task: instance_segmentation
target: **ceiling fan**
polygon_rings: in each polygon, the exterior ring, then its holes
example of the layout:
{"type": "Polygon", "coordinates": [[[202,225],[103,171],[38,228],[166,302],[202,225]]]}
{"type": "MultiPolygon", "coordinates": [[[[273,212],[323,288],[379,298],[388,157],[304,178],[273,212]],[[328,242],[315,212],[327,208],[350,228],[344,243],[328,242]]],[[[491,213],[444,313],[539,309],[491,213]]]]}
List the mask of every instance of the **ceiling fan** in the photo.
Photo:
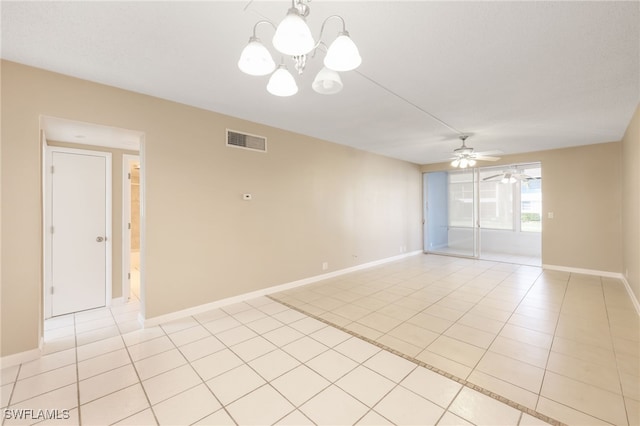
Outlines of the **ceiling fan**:
{"type": "Polygon", "coordinates": [[[525,181],[525,182],[534,178],[528,175],[524,174],[520,171],[516,169],[509,169],[501,173],[483,178],[482,181],[493,182],[499,181],[503,183],[514,183],[517,181],[525,181]]]}
{"type": "Polygon", "coordinates": [[[464,168],[471,167],[475,166],[477,160],[484,161],[496,161],[500,159],[499,157],[489,156],[482,153],[475,153],[473,148],[466,146],[466,140],[469,136],[464,134],[459,136],[459,138],[462,142],[462,146],[454,150],[451,165],[454,167],[464,168]]]}

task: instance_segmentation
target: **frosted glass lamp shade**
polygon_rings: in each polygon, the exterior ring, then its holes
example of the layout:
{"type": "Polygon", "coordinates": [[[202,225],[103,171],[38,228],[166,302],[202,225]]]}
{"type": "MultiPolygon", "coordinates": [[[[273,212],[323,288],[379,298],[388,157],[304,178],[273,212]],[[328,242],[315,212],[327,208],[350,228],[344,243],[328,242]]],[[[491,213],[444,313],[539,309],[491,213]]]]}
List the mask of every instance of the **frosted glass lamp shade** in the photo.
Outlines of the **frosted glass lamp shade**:
{"type": "Polygon", "coordinates": [[[452,167],[457,168],[459,166],[460,162],[460,160],[458,159],[456,159],[451,162],[451,166],[454,166],[452,167]]]}
{"type": "Polygon", "coordinates": [[[468,166],[473,167],[476,165],[476,160],[475,160],[472,158],[471,157],[468,161],[468,166]]]}
{"type": "Polygon", "coordinates": [[[324,66],[316,76],[312,84],[312,88],[318,93],[323,94],[333,94],[337,93],[342,90],[343,86],[340,76],[338,73],[325,67],[324,66]]]}
{"type": "Polygon", "coordinates": [[[271,76],[267,85],[267,89],[272,95],[284,97],[293,95],[297,93],[298,88],[294,78],[289,72],[284,65],[280,65],[276,71],[271,76]]]}
{"type": "Polygon", "coordinates": [[[272,41],[275,48],[283,54],[288,55],[295,56],[307,54],[316,46],[310,30],[304,19],[300,14],[297,9],[291,8],[284,19],[279,23],[272,41]]]}
{"type": "Polygon", "coordinates": [[[328,68],[338,72],[350,71],[356,68],[360,65],[362,60],[357,47],[350,37],[347,31],[344,31],[336,38],[330,46],[324,59],[324,65],[328,68]]]}
{"type": "Polygon", "coordinates": [[[238,66],[240,70],[247,74],[257,76],[263,76],[271,73],[275,70],[276,65],[266,47],[254,36],[249,39],[249,42],[242,51],[241,56],[238,62],[238,66]]]}

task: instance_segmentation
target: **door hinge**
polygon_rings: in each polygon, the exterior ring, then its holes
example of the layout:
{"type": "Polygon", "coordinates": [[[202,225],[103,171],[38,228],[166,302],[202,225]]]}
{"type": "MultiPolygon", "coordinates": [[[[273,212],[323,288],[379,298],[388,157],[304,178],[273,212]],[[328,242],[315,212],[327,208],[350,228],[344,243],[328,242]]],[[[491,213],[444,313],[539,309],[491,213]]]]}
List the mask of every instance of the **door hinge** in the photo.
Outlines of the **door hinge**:
{"type": "Polygon", "coordinates": [[[54,167],[52,164],[51,168],[51,172],[53,175],[54,171],[54,167]]]}
{"type": "Polygon", "coordinates": [[[131,277],[130,271],[128,274],[128,277],[126,278],[130,279],[131,277]]]}
{"type": "Polygon", "coordinates": [[[50,230],[51,232],[52,235],[54,232],[54,228],[52,225],[50,230]]]}
{"type": "Polygon", "coordinates": [[[128,173],[128,178],[130,181],[131,177],[131,173],[128,173]]]}
{"type": "Polygon", "coordinates": [[[131,224],[129,221],[128,226],[129,231],[131,228],[131,224]]]}
{"type": "Polygon", "coordinates": [[[50,292],[50,294],[52,294],[53,296],[54,292],[54,288],[52,285],[50,292]]]}

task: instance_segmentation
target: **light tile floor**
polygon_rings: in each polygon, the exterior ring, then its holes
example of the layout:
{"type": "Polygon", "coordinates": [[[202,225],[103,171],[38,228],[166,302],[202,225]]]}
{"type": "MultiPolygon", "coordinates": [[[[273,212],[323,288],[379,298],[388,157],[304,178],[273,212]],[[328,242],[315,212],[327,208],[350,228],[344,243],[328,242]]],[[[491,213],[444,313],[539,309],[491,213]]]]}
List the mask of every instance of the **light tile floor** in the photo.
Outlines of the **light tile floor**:
{"type": "MultiPolygon", "coordinates": [[[[276,294],[273,298],[400,354],[420,364],[452,375],[458,383],[481,388],[508,400],[514,407],[522,406],[568,424],[640,425],[640,345],[639,318],[622,283],[616,279],[549,271],[536,267],[433,255],[422,255],[276,294]]],[[[469,412],[464,418],[474,423],[484,422],[469,412]]],[[[460,394],[453,406],[462,405],[460,394]]]]}
{"type": "Polygon", "coordinates": [[[337,424],[541,425],[545,422],[470,387],[473,383],[534,410],[570,424],[638,424],[638,321],[621,284],[613,280],[541,271],[535,268],[437,256],[416,257],[347,275],[276,295],[309,315],[264,297],[142,330],[137,323],[137,303],[75,314],[46,321],[45,355],[38,360],[2,369],[0,395],[4,424],[173,424],[337,424]],[[34,409],[69,410],[70,419],[45,421],[9,418],[5,410],[34,409]],[[381,349],[382,344],[403,356],[381,349]],[[451,377],[430,370],[434,366],[451,377]],[[328,321],[349,331],[326,325],[328,321]]]}
{"type": "MultiPolygon", "coordinates": [[[[512,263],[522,265],[542,267],[541,254],[535,255],[519,255],[494,251],[480,247],[480,259],[483,260],[499,262],[512,263]]],[[[464,257],[469,256],[469,250],[445,247],[433,252],[434,255],[444,255],[464,257]]]]}
{"type": "Polygon", "coordinates": [[[67,347],[68,335],[48,341],[47,354],[38,360],[2,370],[2,406],[14,413],[21,409],[69,410],[69,419],[46,421],[8,418],[5,410],[2,424],[126,424],[130,425],[245,424],[337,425],[348,424],[378,425],[391,424],[469,424],[473,421],[510,425],[544,424],[539,420],[362,340],[267,298],[263,297],[146,329],[113,334],[118,327],[120,315],[135,312],[135,304],[111,309],[101,309],[55,319],[47,324],[49,330],[72,326],[77,344],[67,347]],[[89,322],[99,326],[91,332],[81,325],[89,322]]]}
{"type": "Polygon", "coordinates": [[[519,264],[521,265],[536,266],[541,267],[542,265],[541,256],[530,256],[510,254],[496,252],[492,252],[485,250],[481,252],[481,259],[484,260],[502,262],[519,264]]]}

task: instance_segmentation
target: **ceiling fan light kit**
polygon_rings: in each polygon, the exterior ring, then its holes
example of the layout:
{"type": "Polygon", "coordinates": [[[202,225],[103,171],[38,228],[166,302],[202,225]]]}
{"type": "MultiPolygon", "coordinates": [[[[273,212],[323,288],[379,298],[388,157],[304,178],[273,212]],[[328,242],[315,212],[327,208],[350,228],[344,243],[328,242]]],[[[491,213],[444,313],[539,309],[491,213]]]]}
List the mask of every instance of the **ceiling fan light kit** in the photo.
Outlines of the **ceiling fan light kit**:
{"type": "Polygon", "coordinates": [[[470,135],[461,134],[459,138],[462,142],[462,146],[454,150],[454,156],[451,163],[451,167],[464,169],[469,167],[473,167],[477,164],[477,160],[488,161],[497,161],[499,158],[479,154],[474,152],[474,149],[466,146],[466,141],[470,135]]]}
{"type": "Polygon", "coordinates": [[[320,47],[326,50],[323,67],[316,76],[312,84],[313,90],[321,94],[335,94],[342,90],[343,84],[338,72],[344,72],[354,70],[361,64],[362,60],[357,47],[348,33],[344,19],[338,15],[331,15],[323,21],[317,43],[314,39],[305,19],[309,12],[308,0],[292,0],[292,4],[285,17],[277,26],[268,20],[258,21],[253,28],[253,33],[241,54],[238,64],[239,69],[244,73],[254,76],[272,75],[267,86],[268,91],[277,96],[290,96],[298,92],[298,88],[295,79],[284,64],[283,59],[277,68],[269,51],[256,35],[257,26],[264,23],[271,26],[276,30],[271,42],[274,48],[283,55],[290,56],[293,60],[296,71],[300,74],[304,72],[309,54],[313,58],[320,47]],[[335,40],[327,47],[322,40],[325,24],[332,18],[340,19],[342,25],[342,29],[335,40]]]}

